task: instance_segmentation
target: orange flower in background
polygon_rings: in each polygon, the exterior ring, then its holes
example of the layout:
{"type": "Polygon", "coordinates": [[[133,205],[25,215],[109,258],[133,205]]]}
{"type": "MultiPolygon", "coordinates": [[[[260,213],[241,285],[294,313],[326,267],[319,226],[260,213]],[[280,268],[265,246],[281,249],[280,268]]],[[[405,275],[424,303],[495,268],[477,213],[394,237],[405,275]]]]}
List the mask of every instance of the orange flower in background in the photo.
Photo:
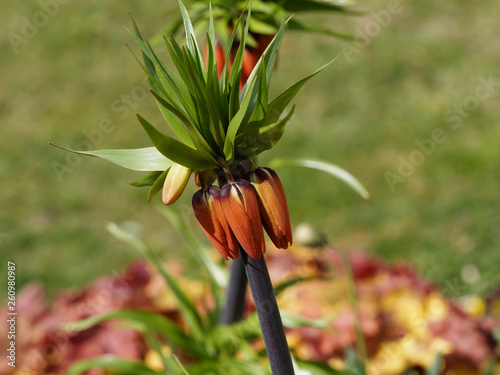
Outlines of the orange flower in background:
{"type": "Polygon", "coordinates": [[[260,258],[265,249],[265,243],[257,198],[254,190],[248,181],[242,179],[227,184],[222,188],[220,196],[221,196],[222,208],[230,227],[236,238],[248,255],[254,259],[260,258]]]}
{"type": "Polygon", "coordinates": [[[277,177],[275,172],[267,168],[258,168],[248,174],[248,179],[255,189],[263,225],[266,231],[274,244],[277,248],[286,249],[292,244],[292,233],[287,206],[286,197],[276,183],[270,171],[277,177]]]}
{"type": "Polygon", "coordinates": [[[206,190],[200,190],[194,194],[192,201],[194,214],[203,230],[209,239],[222,256],[227,260],[229,258],[236,259],[239,254],[239,249],[237,241],[229,226],[228,222],[222,208],[220,197],[220,191],[216,188],[212,186],[206,190]]]}

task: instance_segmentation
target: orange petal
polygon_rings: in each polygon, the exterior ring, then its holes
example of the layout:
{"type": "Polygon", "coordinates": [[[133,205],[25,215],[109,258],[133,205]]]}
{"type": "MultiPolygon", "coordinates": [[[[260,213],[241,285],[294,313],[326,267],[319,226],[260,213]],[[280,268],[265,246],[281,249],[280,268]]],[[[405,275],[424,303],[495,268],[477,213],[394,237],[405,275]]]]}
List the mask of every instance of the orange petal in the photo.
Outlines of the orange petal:
{"type": "Polygon", "coordinates": [[[229,251],[226,237],[226,233],[223,227],[215,215],[211,211],[209,207],[208,200],[209,197],[206,191],[200,190],[193,195],[192,203],[194,214],[203,230],[211,242],[225,259],[228,260],[229,251]]]}
{"type": "Polygon", "coordinates": [[[277,248],[288,248],[288,242],[286,236],[288,227],[284,205],[282,201],[281,194],[272,177],[268,171],[259,168],[249,174],[249,179],[256,192],[264,228],[277,248]],[[283,246],[284,242],[287,245],[283,246]],[[285,241],[282,240],[284,237],[285,241]]]}
{"type": "Polygon", "coordinates": [[[293,243],[292,230],[290,221],[289,212],[287,201],[284,188],[278,176],[275,171],[269,168],[262,168],[264,169],[269,172],[269,173],[273,179],[280,194],[285,211],[286,231],[286,237],[290,245],[294,244],[293,243]]]}
{"type": "Polygon", "coordinates": [[[260,257],[263,249],[265,252],[265,246],[257,200],[255,194],[248,181],[243,180],[239,180],[235,183],[230,183],[225,185],[221,191],[221,198],[222,208],[230,227],[236,238],[248,255],[255,259],[260,257]]]}
{"type": "Polygon", "coordinates": [[[264,252],[266,251],[265,244],[265,240],[262,228],[261,216],[257,199],[255,192],[253,188],[249,182],[245,180],[240,180],[236,182],[237,187],[241,190],[242,196],[243,194],[245,208],[250,219],[252,226],[252,231],[256,242],[256,246],[260,246],[259,249],[259,254],[257,257],[258,259],[261,255],[260,249],[264,252]]]}
{"type": "Polygon", "coordinates": [[[212,186],[207,190],[210,195],[210,199],[209,204],[212,212],[221,224],[224,230],[226,236],[226,240],[227,246],[229,252],[229,256],[233,259],[237,259],[239,254],[239,245],[237,240],[229,225],[226,217],[223,210],[221,201],[220,192],[218,189],[212,186]]]}

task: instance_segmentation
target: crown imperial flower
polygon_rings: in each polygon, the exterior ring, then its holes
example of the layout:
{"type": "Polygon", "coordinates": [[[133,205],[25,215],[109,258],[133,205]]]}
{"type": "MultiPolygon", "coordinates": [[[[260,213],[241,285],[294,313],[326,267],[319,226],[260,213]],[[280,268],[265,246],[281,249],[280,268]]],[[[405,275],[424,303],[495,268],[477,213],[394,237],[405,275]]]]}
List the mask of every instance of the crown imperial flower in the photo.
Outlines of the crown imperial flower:
{"type": "Polygon", "coordinates": [[[250,183],[245,180],[241,179],[234,182],[230,182],[223,187],[221,191],[221,201],[223,210],[232,231],[247,254],[254,259],[260,258],[265,249],[265,242],[256,194],[250,183]]]}
{"type": "Polygon", "coordinates": [[[222,256],[227,260],[229,258],[236,259],[239,254],[239,248],[238,243],[233,233],[230,228],[227,220],[223,212],[220,197],[220,191],[215,187],[211,186],[206,190],[200,190],[195,193],[192,200],[193,211],[199,223],[206,235],[222,256]]]}
{"type": "Polygon", "coordinates": [[[263,225],[267,233],[277,248],[286,249],[293,243],[292,234],[286,198],[281,182],[275,172],[268,168],[258,168],[248,174],[248,179],[256,191],[256,195],[258,202],[263,225]]]}

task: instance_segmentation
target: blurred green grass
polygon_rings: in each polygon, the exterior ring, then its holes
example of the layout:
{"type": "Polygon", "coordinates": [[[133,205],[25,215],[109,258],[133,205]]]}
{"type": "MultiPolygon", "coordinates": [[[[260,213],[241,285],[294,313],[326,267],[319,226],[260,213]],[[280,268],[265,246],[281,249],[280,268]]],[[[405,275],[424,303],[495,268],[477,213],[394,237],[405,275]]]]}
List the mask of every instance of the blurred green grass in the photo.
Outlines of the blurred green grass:
{"type": "MultiPolygon", "coordinates": [[[[444,286],[446,292],[455,296],[475,292],[485,292],[500,281],[496,265],[500,264],[500,173],[500,129],[497,118],[500,86],[461,122],[463,126],[456,130],[443,117],[446,111],[473,95],[481,77],[492,76],[499,80],[500,45],[495,42],[498,36],[498,4],[494,1],[477,2],[444,0],[435,4],[401,1],[401,10],[355,54],[352,45],[333,66],[309,83],[294,102],[298,108],[281,142],[261,159],[263,163],[275,157],[312,157],[331,161],[357,175],[373,196],[366,202],[333,178],[314,171],[284,168],[278,171],[287,191],[293,225],[305,221],[317,224],[333,243],[348,249],[362,249],[392,261],[403,259],[416,266],[423,275],[444,286]],[[447,137],[410,175],[391,189],[385,178],[386,172],[397,173],[400,155],[407,159],[416,148],[415,141],[429,138],[436,127],[444,130],[447,137]],[[478,267],[480,279],[469,285],[462,280],[461,271],[466,264],[478,267]]],[[[154,204],[146,204],[146,191],[128,186],[138,175],[94,159],[76,159],[78,164],[59,180],[52,163],[66,163],[67,154],[47,145],[48,141],[75,148],[85,137],[82,131],[93,131],[104,118],[112,121],[113,132],[105,134],[98,148],[127,148],[148,146],[149,142],[134,116],[138,112],[155,124],[163,123],[152,99],[140,96],[143,74],[123,44],[131,41],[122,26],[131,25],[126,10],[130,10],[147,36],[152,36],[172,18],[165,13],[176,4],[172,1],[145,5],[137,1],[92,1],[63,3],[43,27],[14,53],[9,33],[22,34],[23,17],[31,18],[42,9],[40,3],[33,1],[4,3],[0,18],[0,115],[1,179],[0,244],[3,260],[14,260],[18,265],[18,280],[21,285],[36,278],[51,291],[84,284],[100,274],[117,272],[137,255],[116,241],[104,229],[106,222],[136,222],[151,248],[161,250],[166,258],[182,256],[185,244],[156,210],[154,204]]],[[[344,46],[340,41],[326,37],[289,32],[285,36],[277,72],[272,80],[275,94],[338,54],[344,46]]],[[[309,16],[312,22],[337,25],[347,31],[362,30],[375,19],[374,15],[355,18],[309,16]]],[[[377,11],[388,8],[385,1],[362,2],[377,11]]],[[[187,213],[191,195],[186,193],[178,207],[187,213]]]]}

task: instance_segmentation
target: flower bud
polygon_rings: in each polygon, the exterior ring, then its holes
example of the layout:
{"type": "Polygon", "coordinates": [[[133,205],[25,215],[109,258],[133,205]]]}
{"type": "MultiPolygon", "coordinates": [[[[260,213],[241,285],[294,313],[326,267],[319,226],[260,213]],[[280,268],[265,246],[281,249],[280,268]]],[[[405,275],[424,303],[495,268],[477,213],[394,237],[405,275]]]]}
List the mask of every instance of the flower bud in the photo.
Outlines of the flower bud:
{"type": "Polygon", "coordinates": [[[260,258],[263,250],[265,253],[265,242],[257,199],[254,191],[249,182],[245,180],[237,180],[239,181],[227,183],[221,190],[221,201],[223,210],[232,231],[242,247],[248,255],[254,259],[260,258]]]}
{"type": "Polygon", "coordinates": [[[292,244],[292,234],[288,212],[286,198],[284,194],[284,190],[277,174],[272,170],[268,168],[259,168],[254,171],[249,173],[248,178],[255,190],[264,227],[272,241],[277,248],[286,249],[292,244]]]}
{"type": "Polygon", "coordinates": [[[220,194],[219,190],[215,187],[211,187],[207,190],[200,190],[195,193],[192,200],[194,214],[203,230],[209,239],[219,252],[226,260],[230,257],[236,259],[239,254],[239,250],[238,243],[228,224],[227,220],[224,215],[221,203],[220,194]]]}
{"type": "Polygon", "coordinates": [[[181,165],[174,163],[170,169],[168,173],[163,186],[162,197],[163,202],[167,205],[173,204],[182,194],[188,182],[192,170],[181,165]]]}

